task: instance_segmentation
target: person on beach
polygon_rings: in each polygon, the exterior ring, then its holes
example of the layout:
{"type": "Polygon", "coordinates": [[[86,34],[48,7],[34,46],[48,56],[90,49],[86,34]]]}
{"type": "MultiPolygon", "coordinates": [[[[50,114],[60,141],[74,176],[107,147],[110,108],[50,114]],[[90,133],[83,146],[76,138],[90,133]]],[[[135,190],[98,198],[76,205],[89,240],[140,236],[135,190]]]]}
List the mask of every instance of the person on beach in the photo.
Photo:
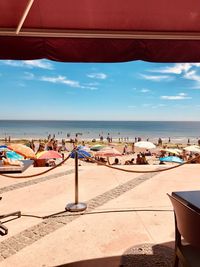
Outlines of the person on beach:
{"type": "Polygon", "coordinates": [[[35,147],[34,140],[31,140],[30,144],[30,148],[35,152],[35,147]]]}
{"type": "Polygon", "coordinates": [[[140,154],[137,154],[136,163],[137,164],[141,164],[142,160],[141,162],[141,158],[140,154]]]}
{"type": "Polygon", "coordinates": [[[47,150],[53,150],[53,146],[54,140],[53,138],[49,140],[47,144],[47,150]]]}
{"type": "Polygon", "coordinates": [[[0,151],[0,160],[7,159],[6,151],[0,151]]]}
{"type": "Polygon", "coordinates": [[[119,165],[120,163],[119,164],[119,159],[117,158],[115,158],[114,163],[111,165],[119,165]]]}
{"type": "Polygon", "coordinates": [[[126,155],[127,153],[127,148],[128,148],[127,144],[125,144],[123,150],[123,154],[126,155]]]}
{"type": "Polygon", "coordinates": [[[161,147],[162,147],[162,139],[160,137],[158,140],[158,146],[161,147]]]}
{"type": "Polygon", "coordinates": [[[139,163],[144,165],[148,164],[146,157],[144,153],[142,153],[141,159],[141,163],[139,163]]]}
{"type": "Polygon", "coordinates": [[[134,154],[135,153],[134,148],[135,150],[135,143],[133,141],[132,146],[132,153],[134,154]]]}
{"type": "Polygon", "coordinates": [[[56,140],[54,140],[53,145],[53,149],[54,151],[58,151],[58,141],[56,140]]]}
{"type": "Polygon", "coordinates": [[[130,159],[132,160],[127,160],[125,161],[125,165],[134,165],[134,158],[130,159]]]}
{"type": "Polygon", "coordinates": [[[46,151],[45,150],[45,145],[42,141],[40,144],[39,142],[39,146],[37,151],[36,154],[40,152],[46,151]]]}
{"type": "Polygon", "coordinates": [[[183,150],[182,157],[183,160],[186,161],[188,160],[187,154],[185,150],[183,150]]]}

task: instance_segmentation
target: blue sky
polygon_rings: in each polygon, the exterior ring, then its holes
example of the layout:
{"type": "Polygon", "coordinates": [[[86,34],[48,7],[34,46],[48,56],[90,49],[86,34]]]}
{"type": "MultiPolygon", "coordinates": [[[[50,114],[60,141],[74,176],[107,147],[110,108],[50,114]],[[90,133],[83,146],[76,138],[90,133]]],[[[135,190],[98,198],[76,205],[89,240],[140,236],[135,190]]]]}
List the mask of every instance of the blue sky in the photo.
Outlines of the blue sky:
{"type": "Polygon", "coordinates": [[[0,63],[0,78],[1,84],[0,88],[1,102],[1,106],[0,119],[28,119],[69,120],[200,120],[200,63],[183,63],[177,64],[151,63],[139,61],[124,63],[62,63],[45,60],[25,61],[20,61],[2,60],[0,63]]]}

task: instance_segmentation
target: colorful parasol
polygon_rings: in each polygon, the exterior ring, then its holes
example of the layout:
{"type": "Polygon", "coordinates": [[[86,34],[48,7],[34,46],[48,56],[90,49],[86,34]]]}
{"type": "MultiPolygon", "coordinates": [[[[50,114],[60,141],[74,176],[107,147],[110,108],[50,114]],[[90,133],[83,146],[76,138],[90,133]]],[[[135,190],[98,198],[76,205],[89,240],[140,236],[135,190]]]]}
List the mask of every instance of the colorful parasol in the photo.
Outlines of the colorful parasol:
{"type": "Polygon", "coordinates": [[[122,156],[122,155],[117,149],[110,147],[105,147],[103,148],[95,154],[95,156],[100,157],[111,157],[122,156]]]}
{"type": "Polygon", "coordinates": [[[36,156],[34,152],[31,148],[26,146],[27,145],[19,144],[11,144],[7,147],[10,149],[21,155],[25,157],[25,158],[34,159],[36,158],[36,156]]]}
{"type": "Polygon", "coordinates": [[[56,151],[50,150],[48,151],[44,151],[37,153],[36,158],[39,159],[53,159],[62,158],[62,155],[56,151]]]}

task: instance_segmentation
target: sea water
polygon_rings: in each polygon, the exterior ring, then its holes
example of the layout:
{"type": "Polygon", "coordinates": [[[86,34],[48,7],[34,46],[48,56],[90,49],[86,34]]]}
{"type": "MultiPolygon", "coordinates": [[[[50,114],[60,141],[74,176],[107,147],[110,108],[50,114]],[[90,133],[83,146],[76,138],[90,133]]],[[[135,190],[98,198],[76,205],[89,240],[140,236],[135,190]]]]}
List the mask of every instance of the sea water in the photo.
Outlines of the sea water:
{"type": "Polygon", "coordinates": [[[54,136],[58,139],[74,138],[77,136],[82,140],[100,139],[98,138],[103,135],[104,141],[108,136],[115,140],[135,141],[135,138],[139,137],[143,140],[156,141],[161,138],[165,141],[172,140],[170,141],[180,143],[189,141],[196,143],[200,136],[200,121],[69,121],[71,120],[63,121],[57,121],[23,120],[0,120],[0,139],[11,137],[11,139],[40,139],[47,138],[48,135],[54,136]]]}

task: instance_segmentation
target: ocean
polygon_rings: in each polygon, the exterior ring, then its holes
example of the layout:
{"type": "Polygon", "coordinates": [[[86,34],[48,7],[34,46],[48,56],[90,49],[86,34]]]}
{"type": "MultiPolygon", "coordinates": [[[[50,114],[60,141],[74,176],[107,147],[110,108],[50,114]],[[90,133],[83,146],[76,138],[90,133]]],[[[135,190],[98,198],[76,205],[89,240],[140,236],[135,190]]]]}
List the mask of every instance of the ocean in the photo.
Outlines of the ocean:
{"type": "Polygon", "coordinates": [[[187,142],[189,138],[191,142],[196,142],[200,137],[200,121],[153,121],[68,121],[56,121],[24,120],[0,120],[0,139],[11,137],[11,139],[40,139],[47,138],[48,135],[55,135],[57,139],[66,139],[73,138],[77,135],[80,140],[90,140],[94,138],[98,140],[101,135],[105,140],[108,135],[114,140],[122,140],[133,141],[139,137],[143,140],[156,141],[161,138],[165,141],[171,139],[171,142],[187,142]]]}

